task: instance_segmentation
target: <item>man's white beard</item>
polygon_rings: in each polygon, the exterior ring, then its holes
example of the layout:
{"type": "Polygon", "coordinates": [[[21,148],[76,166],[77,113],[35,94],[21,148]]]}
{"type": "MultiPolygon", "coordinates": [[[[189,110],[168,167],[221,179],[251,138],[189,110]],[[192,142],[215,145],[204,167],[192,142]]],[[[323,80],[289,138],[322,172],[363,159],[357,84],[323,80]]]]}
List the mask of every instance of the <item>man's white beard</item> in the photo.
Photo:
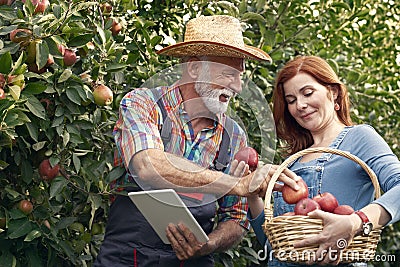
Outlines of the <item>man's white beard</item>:
{"type": "Polygon", "coordinates": [[[201,98],[202,97],[203,102],[209,111],[215,114],[221,114],[226,112],[228,107],[229,101],[225,102],[221,102],[219,99],[222,94],[229,96],[230,98],[235,96],[235,93],[231,90],[225,88],[221,89],[212,88],[210,81],[211,80],[209,71],[209,67],[207,62],[202,62],[202,70],[199,76],[198,80],[195,84],[195,89],[201,98]]]}

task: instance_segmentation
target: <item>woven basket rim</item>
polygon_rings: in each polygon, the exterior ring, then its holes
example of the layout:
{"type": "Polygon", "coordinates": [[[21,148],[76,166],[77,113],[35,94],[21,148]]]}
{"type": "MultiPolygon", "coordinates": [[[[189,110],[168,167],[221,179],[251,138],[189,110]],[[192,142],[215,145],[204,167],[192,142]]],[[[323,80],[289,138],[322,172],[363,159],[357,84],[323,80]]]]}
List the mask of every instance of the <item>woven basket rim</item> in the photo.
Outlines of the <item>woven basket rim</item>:
{"type": "Polygon", "coordinates": [[[271,204],[273,188],[278,179],[280,174],[287,168],[287,166],[296,160],[300,157],[312,153],[327,153],[339,155],[347,158],[359,164],[366,172],[370,178],[372,182],[375,189],[375,199],[379,198],[381,193],[380,186],[376,175],[370,167],[366,163],[356,156],[346,151],[341,150],[333,148],[325,147],[316,147],[312,148],[308,148],[300,151],[290,156],[277,168],[268,184],[265,197],[264,204],[265,218],[266,222],[270,221],[273,217],[273,208],[271,204]]]}

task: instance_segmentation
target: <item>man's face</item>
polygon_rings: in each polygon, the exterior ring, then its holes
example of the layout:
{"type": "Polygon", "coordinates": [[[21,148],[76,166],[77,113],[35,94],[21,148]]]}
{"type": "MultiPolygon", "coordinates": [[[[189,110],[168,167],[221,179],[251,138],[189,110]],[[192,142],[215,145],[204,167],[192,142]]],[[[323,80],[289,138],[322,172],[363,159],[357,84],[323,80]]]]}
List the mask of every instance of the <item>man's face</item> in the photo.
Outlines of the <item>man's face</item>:
{"type": "Polygon", "coordinates": [[[207,61],[203,61],[202,65],[202,69],[199,75],[198,80],[195,85],[195,90],[203,100],[204,103],[211,112],[215,114],[220,114],[226,112],[230,99],[242,91],[241,84],[241,75],[244,70],[244,59],[221,57],[207,57],[207,61]]]}

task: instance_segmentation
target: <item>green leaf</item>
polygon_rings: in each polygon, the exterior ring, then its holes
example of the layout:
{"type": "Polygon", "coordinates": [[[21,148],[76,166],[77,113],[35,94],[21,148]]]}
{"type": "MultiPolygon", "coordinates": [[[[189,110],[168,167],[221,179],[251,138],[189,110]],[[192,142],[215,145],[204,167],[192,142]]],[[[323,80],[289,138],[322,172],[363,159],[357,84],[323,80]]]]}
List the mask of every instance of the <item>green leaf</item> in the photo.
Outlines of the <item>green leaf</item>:
{"type": "Polygon", "coordinates": [[[71,39],[68,43],[68,47],[80,47],[86,45],[86,43],[87,43],[92,40],[93,36],[93,34],[86,34],[82,35],[79,35],[71,39]]]}
{"type": "Polygon", "coordinates": [[[262,23],[265,23],[265,20],[263,16],[257,13],[251,12],[247,12],[240,18],[244,21],[248,21],[252,20],[259,21],[262,23]]]}
{"type": "Polygon", "coordinates": [[[45,109],[38,99],[32,95],[29,97],[28,98],[26,103],[25,101],[25,104],[30,111],[36,116],[42,119],[46,119],[46,116],[45,109]]]}
{"type": "Polygon", "coordinates": [[[5,190],[13,199],[17,199],[16,198],[21,196],[22,195],[18,192],[14,190],[7,186],[6,185],[5,190]]]}
{"type": "Polygon", "coordinates": [[[15,63],[10,74],[14,74],[14,73],[18,75],[19,74],[23,74],[21,73],[16,73],[16,71],[20,68],[23,63],[24,57],[24,53],[21,53],[18,59],[15,63]]]}
{"type": "Polygon", "coordinates": [[[125,172],[126,171],[124,167],[116,166],[107,174],[106,179],[107,182],[110,182],[119,178],[121,178],[121,177],[125,172]]]}
{"type": "Polygon", "coordinates": [[[23,219],[14,220],[10,220],[9,225],[8,234],[9,232],[8,238],[13,239],[21,237],[27,234],[32,230],[32,226],[30,222],[27,218],[23,218],[23,219]]]}
{"type": "Polygon", "coordinates": [[[27,128],[30,136],[34,141],[38,142],[38,138],[39,126],[33,123],[26,123],[25,125],[27,128]]]}
{"type": "Polygon", "coordinates": [[[59,222],[55,225],[55,229],[58,230],[64,229],[70,225],[78,219],[75,217],[64,217],[62,218],[61,218],[59,222]]]}
{"type": "Polygon", "coordinates": [[[17,85],[11,85],[13,86],[9,86],[9,91],[14,100],[18,100],[20,97],[21,91],[21,87],[17,85]]]}
{"type": "Polygon", "coordinates": [[[46,42],[40,41],[36,46],[36,64],[38,67],[38,69],[42,69],[47,63],[49,56],[49,48],[46,42]]]}
{"type": "Polygon", "coordinates": [[[47,89],[47,85],[43,82],[29,82],[26,86],[23,92],[24,93],[35,94],[39,94],[43,92],[47,89]]]}
{"type": "Polygon", "coordinates": [[[50,193],[50,199],[57,195],[58,194],[65,188],[68,183],[68,181],[62,176],[58,176],[51,182],[50,193]]]}
{"type": "Polygon", "coordinates": [[[346,79],[348,83],[353,84],[357,82],[360,76],[360,73],[356,71],[350,70],[347,74],[346,79]]]}
{"type": "Polygon", "coordinates": [[[21,165],[21,173],[22,179],[26,184],[30,184],[33,178],[33,172],[34,174],[33,168],[29,161],[25,160],[22,160],[21,165]]]}
{"type": "Polygon", "coordinates": [[[30,242],[35,239],[41,236],[41,232],[38,230],[33,230],[25,237],[24,241],[26,242],[30,242]]]}
{"type": "Polygon", "coordinates": [[[78,92],[78,89],[74,87],[68,87],[66,90],[66,94],[69,100],[70,100],[76,104],[79,105],[81,104],[81,98],[78,92]]]}
{"type": "Polygon", "coordinates": [[[0,73],[7,74],[11,71],[12,67],[12,58],[10,52],[8,52],[4,54],[0,57],[0,73]]]}
{"type": "Polygon", "coordinates": [[[81,166],[81,162],[77,154],[78,153],[73,153],[72,157],[74,166],[77,173],[80,171],[81,166]]]}
{"type": "Polygon", "coordinates": [[[8,163],[1,160],[0,161],[0,170],[3,170],[9,166],[9,164],[8,163]]]}
{"type": "Polygon", "coordinates": [[[103,45],[104,44],[108,41],[106,41],[106,37],[103,29],[98,24],[97,27],[97,31],[101,39],[103,45]]]}
{"type": "Polygon", "coordinates": [[[115,72],[123,70],[128,66],[126,64],[122,64],[116,63],[115,64],[111,64],[106,66],[105,71],[108,72],[115,72]]]}
{"type": "Polygon", "coordinates": [[[58,80],[58,83],[60,83],[64,82],[70,78],[72,74],[72,71],[69,69],[65,69],[61,75],[60,76],[58,80]]]}

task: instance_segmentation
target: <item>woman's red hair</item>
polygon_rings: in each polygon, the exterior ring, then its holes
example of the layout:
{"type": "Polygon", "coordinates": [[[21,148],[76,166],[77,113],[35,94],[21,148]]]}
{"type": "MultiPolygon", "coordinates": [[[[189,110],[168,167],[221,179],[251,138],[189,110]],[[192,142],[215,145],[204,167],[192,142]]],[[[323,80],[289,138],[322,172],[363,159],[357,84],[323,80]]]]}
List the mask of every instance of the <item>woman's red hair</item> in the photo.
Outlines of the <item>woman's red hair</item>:
{"type": "Polygon", "coordinates": [[[328,63],[322,58],[315,56],[299,56],[288,62],[279,72],[275,82],[275,86],[272,99],[273,103],[273,114],[278,137],[285,141],[287,145],[286,149],[288,154],[292,154],[311,146],[314,142],[310,132],[299,125],[289,112],[287,103],[284,96],[284,89],[283,84],[299,73],[305,73],[313,77],[319,83],[325,86],[330,92],[337,88],[338,94],[336,101],[341,108],[337,111],[337,116],[341,122],[348,126],[353,124],[350,117],[350,104],[347,87],[341,83],[337,75],[328,63]]]}

